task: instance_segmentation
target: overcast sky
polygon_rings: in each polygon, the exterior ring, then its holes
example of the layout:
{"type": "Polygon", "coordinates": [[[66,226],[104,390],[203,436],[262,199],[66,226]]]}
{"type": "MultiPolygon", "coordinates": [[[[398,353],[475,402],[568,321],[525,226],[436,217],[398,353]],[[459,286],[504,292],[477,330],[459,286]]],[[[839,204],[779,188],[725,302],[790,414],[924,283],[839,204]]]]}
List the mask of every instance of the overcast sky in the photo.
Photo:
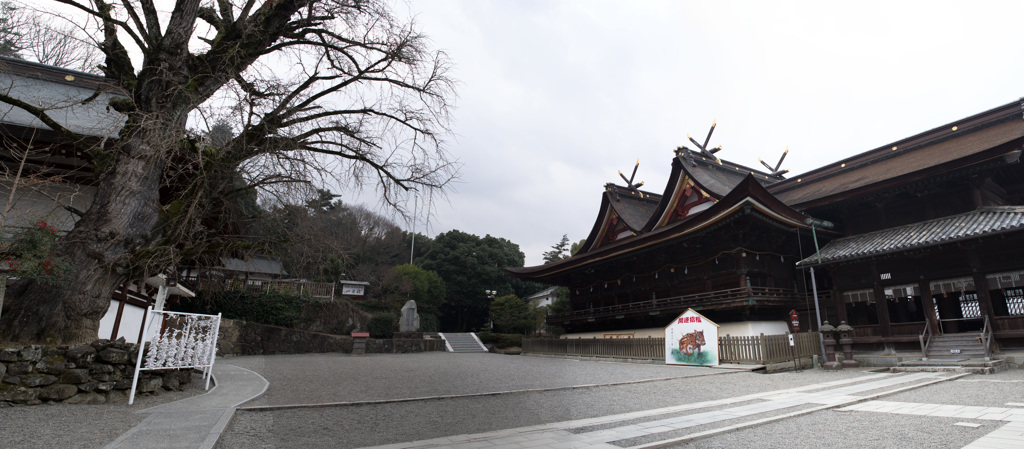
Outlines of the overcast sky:
{"type": "Polygon", "coordinates": [[[454,75],[460,82],[451,151],[464,165],[461,179],[426,231],[431,236],[454,229],[482,236],[488,234],[512,240],[525,252],[527,266],[542,263],[542,255],[566,233],[572,242],[586,237],[595,221],[605,182],[622,183],[616,171],[628,174],[639,159],[637,178],[649,192],[663,193],[674,148],[687,143],[687,133],[702,141],[713,120],[719,121],[710,146],[723,145],[720,157],[755,168],[758,156],[774,164],[788,145],[790,153],[782,167],[791,169],[790,176],[1019,99],[1024,93],[1024,2],[862,1],[855,2],[785,1],[544,1],[414,0],[399,7],[399,13],[413,15],[420,27],[455,62],[454,75]]]}

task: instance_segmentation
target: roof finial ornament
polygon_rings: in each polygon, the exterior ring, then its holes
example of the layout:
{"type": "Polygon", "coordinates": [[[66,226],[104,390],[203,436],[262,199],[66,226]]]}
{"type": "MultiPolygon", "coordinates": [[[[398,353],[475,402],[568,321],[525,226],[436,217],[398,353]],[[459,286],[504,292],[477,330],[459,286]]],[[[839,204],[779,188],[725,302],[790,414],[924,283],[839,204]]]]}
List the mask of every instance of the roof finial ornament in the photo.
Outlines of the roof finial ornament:
{"type": "Polygon", "coordinates": [[[766,163],[760,158],[757,160],[768,169],[770,173],[770,176],[780,179],[785,178],[782,176],[790,171],[787,169],[780,170],[783,161],[788,154],[789,150],[787,146],[783,154],[774,168],[766,163]]]}
{"type": "Polygon", "coordinates": [[[717,121],[714,120],[707,135],[703,145],[699,143],[688,134],[687,137],[693,144],[697,146],[700,151],[705,157],[713,159],[721,166],[721,160],[716,156],[714,154],[722,150],[721,146],[709,149],[707,147],[711,137],[717,125],[717,121]]]}
{"type": "Polygon", "coordinates": [[[619,176],[626,182],[628,188],[636,194],[643,198],[643,193],[639,191],[639,188],[644,185],[644,182],[642,181],[636,184],[632,184],[639,166],[639,160],[637,160],[631,175],[628,179],[623,175],[621,171],[618,172],[619,176]]]}

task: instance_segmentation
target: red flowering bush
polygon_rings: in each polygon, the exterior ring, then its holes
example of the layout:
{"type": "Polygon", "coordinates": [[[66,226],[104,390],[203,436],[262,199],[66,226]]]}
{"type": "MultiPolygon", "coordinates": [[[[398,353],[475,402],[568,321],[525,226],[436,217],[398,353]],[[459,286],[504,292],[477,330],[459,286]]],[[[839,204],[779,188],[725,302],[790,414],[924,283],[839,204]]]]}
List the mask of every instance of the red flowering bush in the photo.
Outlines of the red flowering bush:
{"type": "Polygon", "coordinates": [[[59,237],[55,227],[42,220],[32,227],[23,229],[13,235],[13,240],[5,252],[7,269],[10,275],[20,277],[27,277],[52,284],[63,284],[66,272],[71,265],[67,257],[56,254],[56,244],[59,237]]]}

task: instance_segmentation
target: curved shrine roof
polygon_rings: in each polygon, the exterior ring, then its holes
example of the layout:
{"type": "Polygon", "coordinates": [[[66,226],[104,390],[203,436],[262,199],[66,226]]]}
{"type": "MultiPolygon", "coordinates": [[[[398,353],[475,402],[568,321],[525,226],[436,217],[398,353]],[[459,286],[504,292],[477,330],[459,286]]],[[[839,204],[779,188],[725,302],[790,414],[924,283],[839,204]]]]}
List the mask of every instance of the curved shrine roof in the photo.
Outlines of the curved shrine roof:
{"type": "Polygon", "coordinates": [[[699,234],[710,226],[729,216],[738,213],[745,213],[750,209],[756,209],[767,219],[790,226],[810,229],[804,222],[807,216],[787,206],[769,194],[753,175],[749,174],[725,196],[707,209],[684,219],[639,235],[610,243],[556,262],[538,266],[505,269],[516,276],[524,278],[535,279],[558,275],[584,266],[614,258],[633,251],[661,244],[676,239],[699,234]]]}
{"type": "Polygon", "coordinates": [[[631,237],[639,233],[657,208],[662,199],[660,195],[636,189],[632,189],[607,183],[603,192],[599,214],[580,252],[588,252],[609,242],[631,237]]]}
{"type": "Polygon", "coordinates": [[[724,160],[708,158],[701,153],[684,148],[677,151],[677,159],[681,164],[681,169],[706,192],[720,199],[731,191],[749,175],[753,175],[754,179],[764,187],[780,181],[780,179],[772,177],[767,173],[724,160]]]}

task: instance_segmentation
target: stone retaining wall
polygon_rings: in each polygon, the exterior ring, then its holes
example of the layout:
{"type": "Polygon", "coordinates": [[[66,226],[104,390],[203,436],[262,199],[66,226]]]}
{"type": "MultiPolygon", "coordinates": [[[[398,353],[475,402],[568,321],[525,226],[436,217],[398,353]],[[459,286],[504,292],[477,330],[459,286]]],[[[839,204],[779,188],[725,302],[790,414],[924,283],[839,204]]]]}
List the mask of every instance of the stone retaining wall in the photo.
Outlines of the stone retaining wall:
{"type": "MultiPolygon", "coordinates": [[[[52,402],[99,404],[109,402],[126,402],[132,382],[139,346],[120,339],[113,342],[106,340],[97,340],[89,344],[55,347],[36,345],[0,348],[0,404],[24,404],[31,405],[52,402]]],[[[159,390],[180,390],[192,380],[192,369],[176,370],[144,371],[139,380],[136,394],[158,394],[159,390]]]]}
{"type": "MultiPolygon", "coordinates": [[[[335,335],[229,319],[222,319],[218,341],[218,356],[233,355],[261,355],[335,352],[352,353],[352,337],[345,335],[335,335]]],[[[367,340],[366,353],[406,353],[444,350],[444,343],[438,339],[427,340],[420,338],[371,339],[367,340]]]]}

